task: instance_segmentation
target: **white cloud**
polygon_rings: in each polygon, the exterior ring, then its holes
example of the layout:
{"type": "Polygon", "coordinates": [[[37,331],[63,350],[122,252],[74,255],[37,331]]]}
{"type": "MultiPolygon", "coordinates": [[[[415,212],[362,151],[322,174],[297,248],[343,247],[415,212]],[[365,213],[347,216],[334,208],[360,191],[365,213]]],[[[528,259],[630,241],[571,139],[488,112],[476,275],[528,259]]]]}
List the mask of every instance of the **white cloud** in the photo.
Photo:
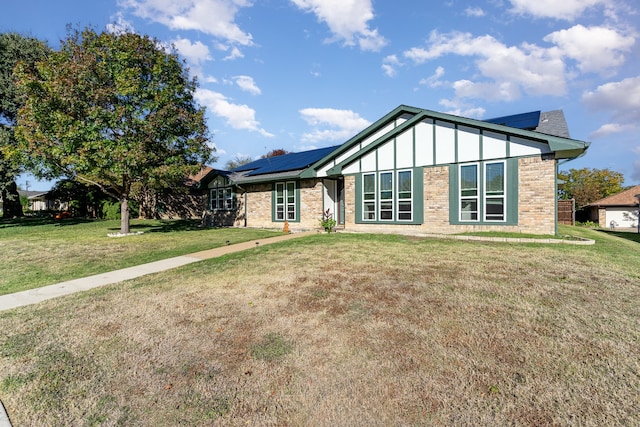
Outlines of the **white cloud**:
{"type": "Polygon", "coordinates": [[[445,99],[439,100],[439,104],[446,108],[445,113],[459,116],[463,117],[481,119],[484,115],[486,111],[483,107],[474,107],[458,99],[449,100],[445,99]]]}
{"type": "Polygon", "coordinates": [[[135,32],[133,24],[129,21],[124,18],[122,13],[119,12],[115,15],[110,18],[114,21],[111,23],[106,25],[106,31],[110,33],[118,34],[123,33],[131,33],[135,32]]]}
{"type": "Polygon", "coordinates": [[[610,82],[600,86],[593,91],[588,91],[583,94],[582,100],[592,111],[605,111],[610,112],[612,116],[623,123],[640,123],[640,76],[628,78],[617,82],[610,82]]]}
{"type": "Polygon", "coordinates": [[[624,132],[628,132],[634,130],[636,126],[629,124],[624,125],[619,123],[608,123],[603,125],[598,129],[590,134],[589,137],[592,139],[596,139],[605,138],[611,135],[615,134],[619,134],[624,132]]]}
{"type": "Polygon", "coordinates": [[[327,24],[334,37],[328,41],[343,40],[345,44],[349,46],[358,45],[362,51],[378,51],[387,44],[387,40],[374,29],[370,28],[368,22],[374,18],[372,0],[291,0],[298,8],[306,12],[315,14],[318,20],[327,24]]]}
{"type": "Polygon", "coordinates": [[[601,127],[590,135],[594,138],[601,138],[615,133],[628,132],[638,132],[640,128],[640,76],[636,77],[628,78],[618,82],[610,82],[600,86],[593,91],[588,91],[583,94],[582,100],[589,109],[593,111],[604,111],[610,115],[612,122],[601,126],[601,127]]]}
{"type": "Polygon", "coordinates": [[[472,17],[481,17],[485,15],[485,13],[483,9],[479,7],[467,7],[465,10],[465,15],[472,17]]]}
{"type": "Polygon", "coordinates": [[[181,55],[185,58],[188,63],[194,66],[198,66],[207,61],[212,59],[209,52],[209,49],[206,45],[199,41],[193,43],[188,39],[179,37],[171,42],[176,48],[181,55]]]}
{"type": "Polygon", "coordinates": [[[308,108],[300,110],[301,117],[310,125],[316,128],[312,133],[305,133],[302,137],[302,141],[312,143],[326,141],[345,141],[370,125],[369,121],[361,117],[356,113],[349,110],[343,110],[328,108],[308,108]],[[331,129],[319,129],[320,126],[328,127],[331,129]]]}
{"type": "Polygon", "coordinates": [[[620,66],[625,60],[624,52],[629,52],[635,43],[634,36],[625,36],[613,29],[602,27],[585,27],[581,25],[577,25],[571,28],[554,32],[546,36],[543,40],[555,43],[562,51],[564,55],[577,61],[579,69],[583,72],[602,72],[620,66]]]}
{"type": "MultiPolygon", "coordinates": [[[[640,183],[640,159],[633,162],[633,167],[634,169],[631,176],[635,181],[640,183]]],[[[635,154],[637,154],[640,158],[640,146],[637,146],[634,150],[635,154]]]]}
{"type": "Polygon", "coordinates": [[[427,78],[419,80],[419,84],[428,86],[432,88],[441,87],[444,83],[439,79],[445,74],[445,70],[442,66],[438,66],[435,71],[434,74],[427,78]]]}
{"type": "Polygon", "coordinates": [[[237,47],[233,47],[231,50],[230,54],[224,57],[223,60],[227,61],[245,57],[244,56],[244,55],[237,47]]]}
{"type": "Polygon", "coordinates": [[[459,96],[471,96],[482,98],[494,99],[497,87],[512,100],[517,99],[522,91],[530,95],[561,95],[566,93],[565,66],[558,48],[544,49],[532,44],[524,43],[519,46],[507,46],[488,35],[474,37],[468,33],[455,32],[447,34],[432,32],[428,40],[429,48],[415,47],[404,52],[404,56],[418,64],[449,54],[477,57],[476,64],[482,76],[490,80],[486,82],[476,83],[463,80],[453,86],[460,91],[459,96]]]}
{"type": "Polygon", "coordinates": [[[383,59],[382,68],[385,74],[389,77],[395,77],[397,74],[397,70],[396,68],[402,65],[398,59],[396,55],[389,55],[383,59]]]}
{"type": "Polygon", "coordinates": [[[609,0],[540,0],[533,1],[529,0],[510,0],[513,7],[511,11],[517,14],[528,15],[541,18],[550,18],[561,19],[571,21],[580,16],[585,10],[599,5],[608,6],[610,2],[609,0]]]}
{"type": "Polygon", "coordinates": [[[253,6],[248,0],[183,0],[179,1],[169,0],[120,0],[119,5],[124,8],[132,10],[134,15],[160,23],[174,30],[197,30],[238,45],[249,46],[253,45],[251,34],[242,31],[235,22],[235,16],[240,8],[253,6]]]}
{"type": "Polygon", "coordinates": [[[254,95],[258,95],[261,94],[261,90],[255,83],[252,77],[243,75],[233,77],[236,83],[242,90],[250,93],[254,95]]]}
{"type": "Polygon", "coordinates": [[[206,106],[207,110],[213,114],[226,120],[227,124],[235,129],[239,129],[257,132],[266,137],[273,137],[274,135],[266,131],[260,127],[260,123],[255,118],[255,110],[245,105],[235,104],[229,101],[223,94],[206,89],[198,89],[195,94],[195,98],[199,104],[206,106]]]}

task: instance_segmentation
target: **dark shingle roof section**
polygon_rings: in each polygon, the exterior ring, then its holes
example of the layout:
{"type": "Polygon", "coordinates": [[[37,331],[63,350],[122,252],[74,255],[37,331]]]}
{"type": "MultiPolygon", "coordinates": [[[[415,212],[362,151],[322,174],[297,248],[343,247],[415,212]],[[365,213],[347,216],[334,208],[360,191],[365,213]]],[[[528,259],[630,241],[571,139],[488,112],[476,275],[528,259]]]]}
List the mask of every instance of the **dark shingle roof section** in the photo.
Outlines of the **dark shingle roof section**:
{"type": "Polygon", "coordinates": [[[542,133],[566,138],[570,138],[568,127],[562,110],[555,110],[541,113],[540,121],[535,131],[542,133]]]}
{"type": "Polygon", "coordinates": [[[273,157],[264,158],[238,167],[230,171],[236,174],[244,172],[242,175],[247,176],[252,176],[278,173],[304,169],[308,167],[332,152],[340,146],[332,146],[313,150],[296,153],[291,153],[273,157]]]}
{"type": "Polygon", "coordinates": [[[562,110],[554,110],[547,112],[535,111],[485,120],[483,121],[490,123],[512,127],[524,130],[528,130],[565,138],[570,138],[569,133],[564,114],[562,110]]]}

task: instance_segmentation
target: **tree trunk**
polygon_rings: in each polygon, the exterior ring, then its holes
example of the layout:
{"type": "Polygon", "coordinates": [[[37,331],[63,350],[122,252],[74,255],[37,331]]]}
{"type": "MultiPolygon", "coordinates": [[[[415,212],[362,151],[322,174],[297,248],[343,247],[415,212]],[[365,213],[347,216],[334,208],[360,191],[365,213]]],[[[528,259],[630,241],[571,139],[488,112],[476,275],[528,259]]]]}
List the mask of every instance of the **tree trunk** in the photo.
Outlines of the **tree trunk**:
{"type": "Polygon", "coordinates": [[[123,196],[120,200],[121,208],[121,225],[120,234],[129,234],[130,230],[130,222],[129,201],[127,196],[123,196]]]}
{"type": "Polygon", "coordinates": [[[2,191],[3,209],[3,218],[9,218],[20,217],[24,216],[21,203],[20,198],[15,181],[13,181],[2,191]]]}

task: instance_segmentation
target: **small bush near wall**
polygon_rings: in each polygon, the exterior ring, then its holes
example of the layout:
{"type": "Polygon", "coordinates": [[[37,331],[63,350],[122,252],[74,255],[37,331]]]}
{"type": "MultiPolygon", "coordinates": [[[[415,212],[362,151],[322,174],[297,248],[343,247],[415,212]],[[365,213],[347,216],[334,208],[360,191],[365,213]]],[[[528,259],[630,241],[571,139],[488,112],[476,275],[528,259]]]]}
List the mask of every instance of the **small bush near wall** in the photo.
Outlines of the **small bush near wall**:
{"type": "MultiPolygon", "coordinates": [[[[100,218],[108,220],[117,220],[121,219],[120,207],[120,203],[108,200],[103,200],[101,207],[101,211],[100,218]]],[[[135,201],[131,200],[129,201],[130,217],[138,217],[138,205],[135,201]]]]}

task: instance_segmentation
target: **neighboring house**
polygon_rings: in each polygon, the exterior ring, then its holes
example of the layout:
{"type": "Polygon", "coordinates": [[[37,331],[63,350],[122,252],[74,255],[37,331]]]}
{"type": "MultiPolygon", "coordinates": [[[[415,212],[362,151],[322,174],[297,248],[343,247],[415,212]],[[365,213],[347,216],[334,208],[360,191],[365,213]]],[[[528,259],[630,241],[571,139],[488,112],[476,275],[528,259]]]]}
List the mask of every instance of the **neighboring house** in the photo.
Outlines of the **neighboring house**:
{"type": "Polygon", "coordinates": [[[557,230],[557,161],[575,158],[584,154],[590,143],[570,139],[562,112],[534,112],[482,121],[406,106],[399,106],[342,145],[258,160],[229,171],[209,170],[199,184],[209,192],[209,209],[214,224],[254,227],[282,228],[286,220],[291,229],[317,228],[323,212],[328,209],[340,227],[348,231],[450,233],[473,231],[500,231],[542,234],[555,234],[557,230]]]}
{"type": "Polygon", "coordinates": [[[46,191],[27,191],[19,190],[18,193],[22,196],[26,196],[28,201],[27,209],[33,211],[68,210],[68,203],[54,198],[50,198],[50,192],[46,191]]]}
{"type": "Polygon", "coordinates": [[[638,200],[635,196],[640,194],[640,184],[631,188],[611,196],[596,201],[586,206],[589,214],[589,220],[596,222],[602,227],[610,227],[612,222],[615,227],[626,227],[638,228],[638,200]]]}

